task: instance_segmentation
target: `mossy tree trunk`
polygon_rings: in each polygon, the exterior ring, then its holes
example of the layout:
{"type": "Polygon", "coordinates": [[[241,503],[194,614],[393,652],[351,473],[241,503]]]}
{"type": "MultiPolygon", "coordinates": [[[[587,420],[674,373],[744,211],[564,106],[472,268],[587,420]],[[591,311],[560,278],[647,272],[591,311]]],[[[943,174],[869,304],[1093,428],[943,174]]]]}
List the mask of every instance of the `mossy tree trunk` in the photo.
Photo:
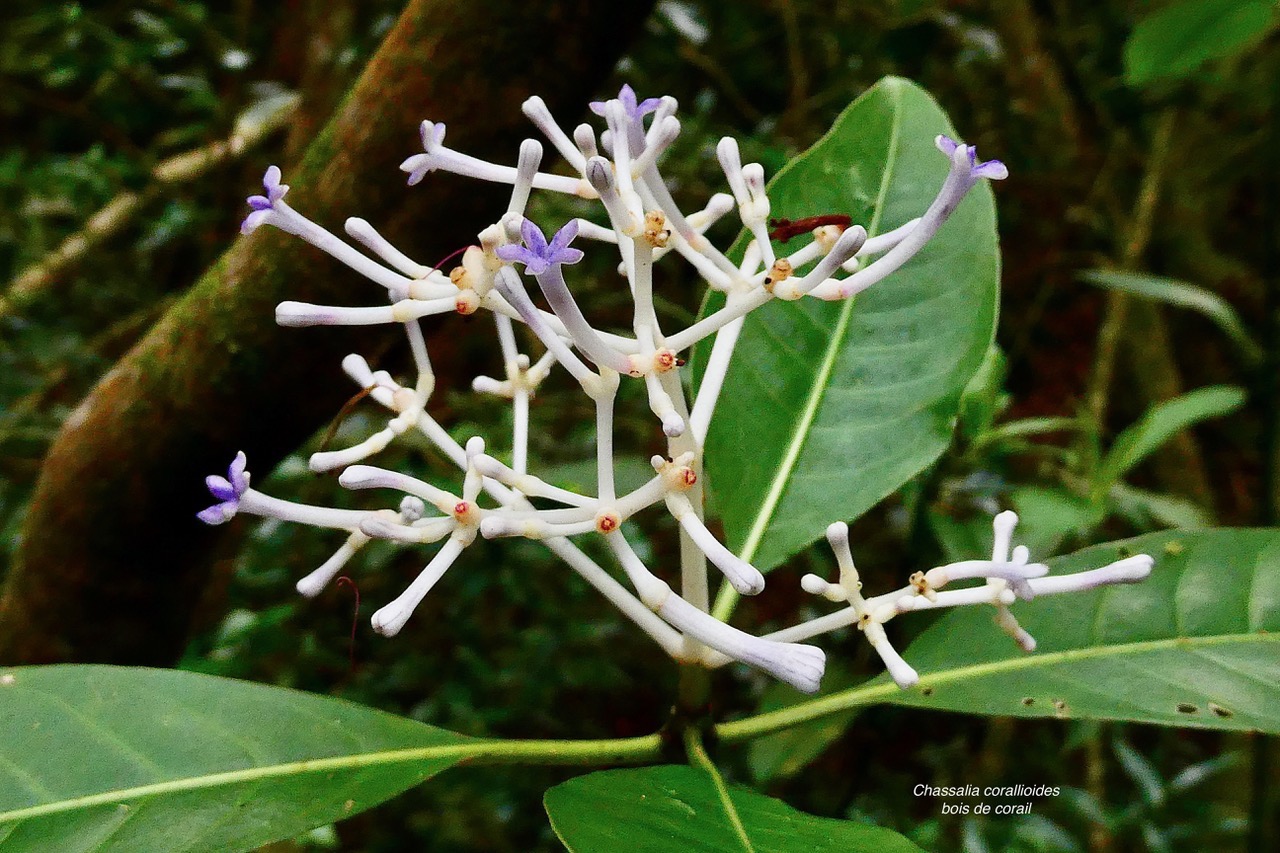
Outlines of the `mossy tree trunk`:
{"type": "MultiPolygon", "coordinates": [[[[377,288],[296,239],[266,227],[236,242],[179,303],[105,376],[65,423],[43,465],[0,607],[0,663],[13,664],[72,660],[167,665],[181,654],[223,530],[203,527],[194,516],[210,500],[203,486],[204,475],[223,470],[236,451],[244,449],[260,477],[319,428],[355,389],[339,377],[339,359],[348,352],[377,353],[391,337],[384,329],[280,330],[273,324],[274,305],[285,298],[325,304],[371,304],[377,288]]],[[[418,147],[417,124],[423,117],[448,122],[451,147],[513,163],[520,138],[534,132],[519,108],[529,94],[541,94],[563,121],[576,121],[645,17],[653,0],[478,3],[467,0],[412,0],[352,90],[298,165],[285,169],[292,205],[333,230],[350,214],[367,218],[393,241],[429,263],[468,242],[505,202],[502,190],[438,174],[407,190],[397,164],[418,147]]],[[[239,213],[228,210],[228,231],[239,213]]]]}

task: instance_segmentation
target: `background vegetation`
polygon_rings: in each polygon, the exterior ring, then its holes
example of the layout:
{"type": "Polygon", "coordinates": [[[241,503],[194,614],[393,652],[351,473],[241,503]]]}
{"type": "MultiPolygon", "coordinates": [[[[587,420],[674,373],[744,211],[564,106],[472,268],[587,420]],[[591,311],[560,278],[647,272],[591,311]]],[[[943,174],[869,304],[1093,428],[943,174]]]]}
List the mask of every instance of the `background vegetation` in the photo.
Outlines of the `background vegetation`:
{"type": "MultiPolygon", "coordinates": [[[[1118,2],[670,2],[659,2],[612,76],[593,85],[601,97],[628,81],[643,95],[670,93],[680,100],[685,132],[670,159],[681,199],[700,199],[720,188],[713,142],[733,133],[770,174],[819,136],[847,103],[886,73],[913,78],[937,97],[967,141],[1008,163],[1013,177],[997,189],[1004,262],[1001,350],[945,459],[854,527],[858,560],[874,584],[941,556],[978,549],[992,507],[1017,507],[1044,555],[1163,526],[1275,524],[1280,302],[1275,291],[1280,188],[1274,108],[1280,69],[1271,4],[1118,2]],[[1116,436],[1159,403],[1212,384],[1243,388],[1155,417],[1115,455],[1116,436]],[[1207,24],[1222,55],[1197,57],[1183,36],[1207,24]],[[1187,26],[1167,10],[1191,4],[1215,13],[1187,26]],[[1139,451],[1198,420],[1152,453],[1139,451]],[[1260,25],[1238,10],[1261,7],[1260,25]]],[[[295,163],[394,21],[399,2],[10,4],[0,37],[0,475],[0,576],[20,546],[23,514],[49,442],[90,388],[229,245],[264,163],[295,163]]],[[[241,548],[218,564],[180,666],[343,696],[463,733],[518,737],[618,737],[651,732],[662,724],[675,684],[669,665],[585,586],[525,542],[479,543],[397,640],[374,637],[362,613],[350,643],[354,600],[348,587],[303,602],[291,587],[338,544],[312,531],[265,525],[241,529],[241,548]]],[[[881,707],[828,726],[822,752],[782,738],[716,756],[734,774],[812,814],[875,819],[933,850],[1273,850],[1276,770],[1263,738],[1106,724],[988,720],[881,707]],[[1054,784],[1065,792],[1022,820],[947,817],[910,790],[917,784],[1054,784]]],[[[292,846],[346,850],[558,850],[539,803],[543,791],[569,771],[492,768],[454,773],[292,846]]],[[[582,402],[552,390],[538,399],[535,449],[562,482],[590,475],[582,402]]],[[[764,601],[743,604],[743,624],[784,620],[801,606],[798,575],[829,560],[815,553],[780,568],[764,601]]],[[[365,601],[386,601],[419,567],[415,556],[373,549],[353,573],[365,601]]],[[[348,498],[304,466],[319,436],[276,469],[267,490],[318,503],[348,498]]],[[[743,671],[718,677],[722,717],[789,700],[786,693],[743,671]]],[[[879,668],[853,637],[827,642],[835,688],[879,668]]],[[[497,410],[451,391],[436,416],[466,437],[497,410]]],[[[659,287],[669,317],[692,315],[702,294],[692,278],[668,267],[659,287]]],[[[647,418],[621,425],[637,461],[656,449],[647,418]]],[[[464,339],[440,369],[469,377],[474,354],[464,339]]],[[[623,309],[622,295],[602,287],[591,304],[623,309]]],[[[367,433],[366,410],[357,410],[341,432],[367,433]]],[[[671,531],[655,530],[649,548],[672,549],[671,531]]],[[[316,382],[329,383],[337,364],[316,364],[316,382]]]]}

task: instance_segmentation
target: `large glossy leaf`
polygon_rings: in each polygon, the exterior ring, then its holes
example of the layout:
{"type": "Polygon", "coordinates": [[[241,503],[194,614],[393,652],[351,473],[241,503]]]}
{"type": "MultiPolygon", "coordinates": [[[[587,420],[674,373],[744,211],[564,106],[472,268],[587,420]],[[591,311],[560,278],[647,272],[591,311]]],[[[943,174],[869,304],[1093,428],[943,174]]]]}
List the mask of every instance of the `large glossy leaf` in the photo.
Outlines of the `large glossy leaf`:
{"type": "Polygon", "coordinates": [[[1127,720],[1170,725],[1280,732],[1280,529],[1160,532],[1088,549],[1050,561],[1054,574],[1094,568],[1126,555],[1147,552],[1157,559],[1152,575],[1142,583],[1040,598],[1013,606],[1016,617],[1039,641],[1037,652],[1025,655],[994,624],[989,609],[966,608],[947,614],[911,644],[904,656],[922,675],[920,687],[883,696],[897,704],[997,715],[1031,717],[1049,716],[1127,720]]]}
{"type": "Polygon", "coordinates": [[[1157,80],[1187,77],[1207,60],[1233,55],[1259,40],[1275,22],[1274,0],[1178,0],[1140,21],[1125,46],[1124,55],[1125,77],[1133,85],[1145,85],[1157,80]]]}
{"type": "MultiPolygon", "coordinates": [[[[828,303],[812,299],[768,304],[747,318],[706,443],[708,482],[723,518],[729,545],[766,571],[820,536],[829,522],[856,518],[935,460],[949,443],[961,393],[982,362],[993,337],[997,303],[998,259],[993,196],[985,183],[976,187],[928,247],[902,270],[852,301],[828,303]]],[[[903,79],[887,78],[854,102],[815,146],[776,175],[769,188],[774,215],[791,219],[820,214],[847,213],[874,236],[920,215],[931,202],[947,171],[947,161],[933,146],[937,133],[955,134],[942,110],[922,89],[903,79]]],[[[794,239],[783,251],[794,251],[801,243],[794,239]]]]}
{"type": "Polygon", "coordinates": [[[466,757],[473,739],[335,699],[186,672],[94,666],[57,666],[0,670],[0,849],[30,851],[243,851],[354,814],[406,790],[466,757]]]}
{"type": "MultiPolygon", "coordinates": [[[[550,789],[543,798],[554,829],[571,853],[669,853],[673,851],[726,851],[742,853],[748,848],[731,823],[711,777],[700,770],[681,764],[634,769],[604,771],[577,777],[550,789]]],[[[861,853],[918,853],[919,848],[902,836],[883,828],[845,821],[814,817],[797,811],[778,800],[741,788],[729,787],[729,797],[752,849],[758,853],[861,853]]]]}

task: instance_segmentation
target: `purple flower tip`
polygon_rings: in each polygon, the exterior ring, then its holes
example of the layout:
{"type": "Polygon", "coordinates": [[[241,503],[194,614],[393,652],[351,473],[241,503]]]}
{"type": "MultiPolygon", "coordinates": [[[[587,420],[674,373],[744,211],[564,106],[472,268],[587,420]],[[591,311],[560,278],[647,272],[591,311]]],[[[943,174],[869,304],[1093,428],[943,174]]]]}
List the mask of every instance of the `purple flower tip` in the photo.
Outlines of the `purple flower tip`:
{"type": "Polygon", "coordinates": [[[991,160],[977,164],[973,169],[972,173],[977,177],[986,178],[992,180],[1002,180],[1008,177],[1009,171],[1003,162],[998,160],[991,160]]]}
{"type": "Polygon", "coordinates": [[[254,195],[247,198],[251,211],[242,223],[241,234],[249,234],[266,221],[277,203],[281,201],[289,189],[288,185],[280,183],[282,175],[281,171],[276,165],[270,165],[263,176],[263,186],[265,195],[254,195]]]}
{"type": "Polygon", "coordinates": [[[282,175],[281,170],[276,165],[270,165],[264,175],[263,184],[268,202],[271,206],[280,201],[289,190],[289,186],[280,183],[282,175]]]}
{"type": "Polygon", "coordinates": [[[583,258],[583,251],[568,247],[579,231],[577,220],[573,218],[554,234],[550,242],[546,240],[544,233],[527,217],[522,224],[521,230],[524,246],[506,244],[495,249],[498,257],[509,262],[519,262],[525,264],[527,271],[535,276],[544,272],[554,264],[575,264],[583,258]]]}
{"type": "Polygon", "coordinates": [[[226,477],[212,475],[206,478],[206,485],[212,496],[220,502],[198,513],[197,517],[206,524],[214,525],[221,524],[231,519],[237,513],[240,498],[249,490],[250,475],[247,471],[247,457],[241,450],[228,468],[226,477]]]}
{"type": "Polygon", "coordinates": [[[423,121],[420,126],[420,134],[423,147],[427,153],[431,153],[443,144],[446,130],[446,125],[442,122],[435,123],[428,121],[423,121]]]}
{"type": "Polygon", "coordinates": [[[939,150],[956,164],[959,157],[967,157],[971,178],[984,178],[992,180],[1002,180],[1008,176],[1008,169],[1001,161],[997,160],[978,162],[975,147],[958,142],[944,135],[937,135],[935,143],[939,150]]]}
{"type": "Polygon", "coordinates": [[[435,123],[428,121],[423,121],[420,126],[420,135],[423,147],[424,153],[413,155],[404,160],[400,166],[401,171],[409,172],[408,185],[413,186],[419,183],[430,172],[436,168],[435,154],[443,144],[446,129],[444,123],[435,123]]]}
{"type": "MultiPolygon", "coordinates": [[[[640,122],[644,116],[657,110],[661,102],[660,98],[650,98],[638,103],[635,92],[629,84],[623,84],[617,98],[622,105],[625,115],[633,122],[640,122]]],[[[606,114],[606,101],[596,101],[589,104],[590,109],[596,114],[602,116],[606,114]]]]}

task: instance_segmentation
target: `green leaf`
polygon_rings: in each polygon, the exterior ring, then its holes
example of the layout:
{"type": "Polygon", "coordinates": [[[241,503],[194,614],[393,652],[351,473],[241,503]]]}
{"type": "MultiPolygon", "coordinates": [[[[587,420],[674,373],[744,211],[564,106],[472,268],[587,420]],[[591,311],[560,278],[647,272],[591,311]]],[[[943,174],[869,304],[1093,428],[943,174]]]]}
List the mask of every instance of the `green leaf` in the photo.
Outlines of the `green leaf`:
{"type": "MultiPolygon", "coordinates": [[[[754,781],[761,783],[792,777],[813,761],[844,734],[858,713],[857,708],[849,711],[792,727],[752,740],[748,750],[748,760],[754,781]]],[[[814,698],[780,682],[773,682],[765,689],[757,710],[760,714],[799,704],[814,698]]],[[[855,684],[855,676],[840,660],[829,660],[822,680],[822,694],[830,694],[847,688],[855,684]]]]}
{"type": "MultiPolygon", "coordinates": [[[[994,336],[999,268],[993,195],[985,182],[976,187],[932,242],[899,272],[851,301],[830,303],[812,299],[769,303],[747,317],[706,444],[708,483],[721,512],[730,547],[766,571],[820,536],[830,522],[856,518],[933,462],[949,444],[962,391],[982,363],[994,336]]],[[[956,135],[944,113],[926,92],[904,79],[885,78],[846,109],[826,136],[776,175],[769,188],[774,216],[792,219],[820,214],[846,213],[875,236],[920,215],[932,201],[949,167],[932,141],[938,133],[956,135]]],[[[722,304],[711,298],[707,310],[722,304]]],[[[800,248],[794,241],[782,251],[800,248]]]]}
{"type": "Polygon", "coordinates": [[[1128,555],[1147,552],[1157,559],[1151,576],[1141,583],[1038,598],[1011,607],[1019,622],[1039,641],[1036,653],[1024,654],[994,623],[989,608],[964,608],[948,613],[917,638],[903,655],[922,674],[920,688],[884,694],[894,704],[1003,716],[1108,719],[1205,728],[1280,732],[1280,529],[1218,530],[1191,532],[1167,531],[1091,548],[1048,562],[1056,575],[1098,567],[1128,555]]]}
{"type": "Polygon", "coordinates": [[[1245,397],[1243,389],[1233,386],[1211,386],[1202,388],[1153,406],[1135,423],[1123,431],[1117,438],[1101,463],[1095,487],[1099,492],[1104,492],[1138,464],[1183,430],[1201,421],[1231,413],[1243,404],[1245,397]]]}
{"type": "MultiPolygon", "coordinates": [[[[744,852],[744,845],[731,824],[711,777],[694,768],[680,764],[635,769],[611,770],[579,776],[548,790],[543,800],[553,828],[571,853],[667,853],[687,850],[744,852]]],[[[809,816],[777,800],[740,787],[729,787],[729,796],[755,853],[823,853],[899,853],[918,853],[920,848],[891,830],[869,825],[809,816]]]]}
{"type": "Polygon", "coordinates": [[[0,725],[5,741],[0,758],[0,848],[17,850],[206,851],[248,850],[363,811],[419,783],[468,756],[470,747],[484,742],[332,698],[187,672],[98,666],[50,666],[0,671],[0,725]]]}
{"type": "Polygon", "coordinates": [[[947,561],[954,562],[970,558],[977,553],[984,553],[990,550],[993,536],[989,517],[980,517],[956,518],[936,507],[931,506],[926,511],[926,518],[930,528],[937,540],[947,561]]]}
{"type": "Polygon", "coordinates": [[[1004,384],[1007,377],[1007,360],[1002,350],[994,344],[988,351],[978,370],[973,376],[962,393],[960,409],[960,432],[967,440],[974,441],[992,429],[995,419],[1008,402],[1008,395],[1004,393],[1004,384]]]}
{"type": "Polygon", "coordinates": [[[1150,275],[1099,269],[1082,272],[1081,277],[1086,281],[1105,288],[1124,292],[1198,312],[1214,322],[1238,348],[1247,363],[1254,364],[1261,360],[1262,350],[1246,329],[1238,313],[1225,299],[1205,288],[1182,281],[1150,275]]]}
{"type": "Polygon", "coordinates": [[[1154,522],[1159,526],[1187,528],[1205,528],[1213,525],[1213,518],[1205,509],[1186,499],[1141,489],[1122,483],[1112,485],[1109,495],[1117,510],[1134,523],[1145,527],[1154,522]]]}
{"type": "Polygon", "coordinates": [[[1180,0],[1138,22],[1124,49],[1125,80],[1131,85],[1143,86],[1158,80],[1186,78],[1206,61],[1233,55],[1261,39],[1274,22],[1272,0],[1180,0]]]}
{"type": "MultiPolygon", "coordinates": [[[[1100,525],[1105,517],[1105,508],[1101,503],[1088,501],[1057,487],[1021,486],[1012,491],[1011,501],[1019,517],[1019,541],[1030,549],[1033,554],[1051,554],[1057,552],[1059,546],[1068,536],[1084,534],[1100,525]]],[[[990,521],[986,526],[990,543],[990,521]]]]}
{"type": "Polygon", "coordinates": [[[1123,738],[1117,737],[1114,742],[1114,751],[1121,767],[1134,783],[1147,806],[1157,808],[1165,801],[1164,783],[1159,771],[1149,760],[1123,738]]]}

